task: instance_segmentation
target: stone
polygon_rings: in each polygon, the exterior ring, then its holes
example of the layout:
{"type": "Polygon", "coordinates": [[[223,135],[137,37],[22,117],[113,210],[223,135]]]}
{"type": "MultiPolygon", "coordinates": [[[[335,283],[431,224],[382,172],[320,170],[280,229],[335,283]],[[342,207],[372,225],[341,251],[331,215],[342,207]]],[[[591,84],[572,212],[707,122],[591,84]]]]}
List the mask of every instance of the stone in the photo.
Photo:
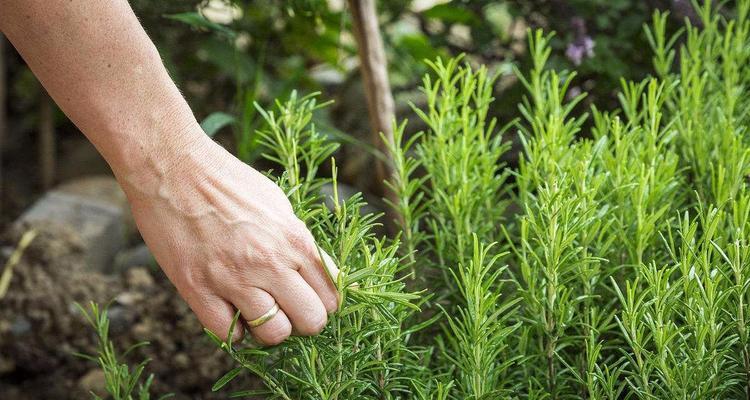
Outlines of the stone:
{"type": "Polygon", "coordinates": [[[112,335],[117,335],[128,331],[137,318],[134,310],[124,305],[118,304],[113,304],[107,309],[110,322],[110,331],[112,335]]]}
{"type": "Polygon", "coordinates": [[[318,66],[311,68],[310,73],[310,78],[312,79],[322,86],[327,87],[334,87],[345,82],[345,75],[339,69],[332,67],[327,64],[321,64],[318,66]]]}
{"type": "Polygon", "coordinates": [[[10,257],[16,248],[12,246],[0,246],[0,257],[1,257],[6,260],[10,258],[10,257]]]}
{"type": "Polygon", "coordinates": [[[64,231],[74,237],[73,241],[81,243],[86,260],[91,268],[100,271],[110,271],[114,255],[124,246],[128,228],[127,205],[125,196],[114,179],[109,177],[87,177],[68,182],[48,192],[21,215],[14,225],[18,229],[24,230],[29,229],[64,231]]]}
{"type": "Polygon", "coordinates": [[[150,272],[146,268],[142,267],[136,267],[129,269],[126,273],[126,281],[129,287],[134,288],[138,288],[145,289],[153,287],[155,282],[150,272]]]}
{"type": "Polygon", "coordinates": [[[32,326],[30,321],[26,318],[22,316],[17,316],[13,322],[10,327],[10,331],[13,335],[18,336],[23,336],[27,334],[31,330],[32,326]]]}
{"type": "Polygon", "coordinates": [[[182,352],[177,352],[173,358],[173,362],[175,366],[176,367],[180,369],[187,369],[190,365],[190,359],[188,355],[186,353],[182,352]]]}
{"type": "Polygon", "coordinates": [[[152,334],[152,330],[150,326],[150,320],[146,320],[135,324],[132,326],[131,331],[134,337],[140,340],[145,340],[149,339],[152,334]]]}
{"type": "Polygon", "coordinates": [[[126,307],[130,307],[135,306],[138,302],[142,301],[144,297],[142,293],[126,291],[117,295],[114,299],[116,303],[126,307]]]}
{"type": "Polygon", "coordinates": [[[104,372],[100,369],[91,369],[86,373],[78,380],[78,384],[80,388],[87,392],[91,392],[103,398],[106,394],[106,381],[104,372]]]}
{"type": "Polygon", "coordinates": [[[63,182],[53,190],[57,192],[80,196],[90,200],[113,206],[121,209],[127,207],[127,199],[124,193],[115,179],[109,176],[88,176],[63,182]]]}
{"type": "Polygon", "coordinates": [[[0,355],[0,375],[7,374],[12,372],[16,370],[16,364],[14,360],[13,359],[4,357],[0,355]]]}
{"type": "Polygon", "coordinates": [[[141,244],[134,247],[126,249],[118,253],[115,258],[115,265],[117,270],[121,271],[129,269],[136,266],[141,267],[155,265],[156,263],[148,247],[144,244],[141,244]]]}

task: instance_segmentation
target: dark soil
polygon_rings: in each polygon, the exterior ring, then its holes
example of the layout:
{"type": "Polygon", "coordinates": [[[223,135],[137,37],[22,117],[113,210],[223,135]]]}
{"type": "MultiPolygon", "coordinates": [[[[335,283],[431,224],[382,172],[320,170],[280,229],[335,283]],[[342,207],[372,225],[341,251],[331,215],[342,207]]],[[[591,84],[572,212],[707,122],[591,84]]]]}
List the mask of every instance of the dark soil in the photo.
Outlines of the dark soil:
{"type": "MultiPolygon", "coordinates": [[[[145,358],[152,359],[146,370],[155,374],[154,394],[174,393],[176,399],[207,399],[228,398],[228,392],[210,393],[214,381],[231,367],[230,360],[205,338],[200,324],[163,274],[153,267],[133,267],[111,275],[89,270],[84,263],[80,245],[70,233],[50,230],[40,233],[25,252],[21,261],[15,268],[8,293],[0,301],[0,400],[48,399],[91,399],[90,390],[100,388],[103,381],[97,366],[93,362],[74,356],[73,352],[94,353],[96,344],[94,333],[74,304],[94,301],[104,304],[110,301],[111,337],[118,349],[123,350],[136,343],[146,341],[152,343],[127,356],[131,365],[145,358]]],[[[9,232],[2,242],[3,246],[17,243],[21,232],[9,232]]],[[[237,384],[245,389],[256,383],[240,380],[237,384]]],[[[0,268],[4,263],[7,253],[0,257],[0,268]]]]}

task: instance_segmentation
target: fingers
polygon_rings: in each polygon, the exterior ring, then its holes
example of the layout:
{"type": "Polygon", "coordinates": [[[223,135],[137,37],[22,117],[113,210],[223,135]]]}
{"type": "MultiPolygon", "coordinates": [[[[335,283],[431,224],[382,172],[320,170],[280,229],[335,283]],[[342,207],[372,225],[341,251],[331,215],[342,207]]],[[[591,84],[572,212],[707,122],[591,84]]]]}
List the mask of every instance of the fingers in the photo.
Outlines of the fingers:
{"type": "MultiPolygon", "coordinates": [[[[221,338],[226,340],[235,312],[234,308],[226,301],[218,296],[210,295],[205,295],[188,302],[191,308],[196,315],[203,326],[207,329],[221,338]]],[[[244,330],[241,324],[237,324],[234,329],[232,337],[232,341],[237,341],[243,338],[244,330]]]]}
{"type": "Polygon", "coordinates": [[[278,283],[268,288],[269,293],[274,297],[286,314],[291,322],[295,333],[306,336],[318,334],[324,327],[327,321],[327,312],[320,298],[308,283],[295,270],[282,270],[277,278],[278,283]]]}
{"type": "Polygon", "coordinates": [[[332,279],[336,279],[338,275],[339,271],[330,256],[321,249],[320,255],[316,254],[314,258],[316,262],[303,264],[299,269],[299,273],[302,277],[317,294],[328,313],[332,313],[336,311],[338,307],[338,292],[332,279]]]}
{"type": "Polygon", "coordinates": [[[287,237],[290,246],[296,250],[301,257],[297,259],[298,272],[307,283],[317,294],[329,314],[336,311],[338,307],[338,293],[334,281],[338,275],[339,271],[331,257],[316,245],[313,236],[302,221],[297,220],[297,224],[292,224],[293,228],[287,237]]]}
{"type": "MultiPolygon", "coordinates": [[[[243,319],[247,322],[252,321],[262,316],[274,307],[276,301],[270,294],[259,288],[251,288],[244,291],[242,295],[232,300],[233,304],[240,310],[243,319]]],[[[248,326],[249,331],[256,340],[262,344],[269,346],[278,344],[285,340],[292,332],[292,326],[284,311],[280,308],[273,318],[256,327],[252,327],[248,326]]]]}
{"type": "Polygon", "coordinates": [[[337,266],[332,258],[328,253],[321,249],[320,250],[322,256],[322,260],[324,265],[328,272],[328,274],[333,281],[337,279],[340,272],[337,266]]]}

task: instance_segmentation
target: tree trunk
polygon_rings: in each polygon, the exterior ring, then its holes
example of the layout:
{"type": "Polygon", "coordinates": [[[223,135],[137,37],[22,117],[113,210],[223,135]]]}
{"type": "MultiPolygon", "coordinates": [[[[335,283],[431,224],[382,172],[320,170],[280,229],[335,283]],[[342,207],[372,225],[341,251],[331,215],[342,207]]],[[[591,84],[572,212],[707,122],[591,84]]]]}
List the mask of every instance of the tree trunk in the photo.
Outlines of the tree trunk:
{"type": "MultiPolygon", "coordinates": [[[[348,4],[351,11],[353,28],[357,45],[367,104],[373,144],[387,159],[389,155],[386,143],[380,135],[382,134],[388,142],[393,143],[393,125],[395,118],[393,98],[388,77],[388,66],[378,21],[375,0],[348,0],[348,4]]],[[[398,195],[387,187],[384,182],[392,177],[393,168],[391,163],[375,159],[379,194],[384,196],[395,205],[398,204],[398,195]]],[[[394,224],[399,217],[395,211],[389,208],[386,212],[386,225],[392,233],[395,233],[394,224]]]]}

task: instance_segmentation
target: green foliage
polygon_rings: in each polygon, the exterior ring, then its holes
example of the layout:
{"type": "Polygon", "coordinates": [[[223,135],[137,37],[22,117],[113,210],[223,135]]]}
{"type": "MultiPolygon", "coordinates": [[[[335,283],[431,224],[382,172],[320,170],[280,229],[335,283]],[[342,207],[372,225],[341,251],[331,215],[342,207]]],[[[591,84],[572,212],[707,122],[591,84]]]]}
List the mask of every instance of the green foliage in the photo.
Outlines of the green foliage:
{"type": "MultiPolygon", "coordinates": [[[[116,400],[151,400],[150,388],[155,376],[149,375],[144,377],[144,370],[150,360],[145,360],[131,368],[120,359],[139,347],[149,344],[145,342],[141,342],[130,347],[120,356],[109,337],[109,320],[106,308],[101,310],[98,304],[91,302],[87,311],[83,306],[76,304],[79,310],[96,333],[99,346],[96,355],[76,354],[81,357],[97,363],[104,373],[105,381],[105,388],[111,399],[116,400]]],[[[103,400],[96,394],[92,393],[92,397],[97,400],[103,400]]],[[[171,395],[165,395],[158,398],[163,399],[171,397],[171,395]]]]}
{"type": "Polygon", "coordinates": [[[212,22],[207,19],[201,14],[197,12],[184,12],[186,13],[170,14],[165,15],[165,18],[185,23],[195,28],[204,29],[214,31],[224,35],[232,39],[236,37],[236,33],[230,29],[218,23],[212,22]]]}
{"type": "Polygon", "coordinates": [[[206,134],[210,137],[213,137],[218,131],[224,127],[229,125],[235,122],[235,118],[231,115],[221,112],[214,112],[206,117],[201,123],[201,127],[206,134]]]}
{"type": "MultiPolygon", "coordinates": [[[[239,349],[210,335],[240,366],[260,376],[266,384],[270,398],[295,399],[395,398],[410,392],[419,393],[426,399],[434,388],[427,384],[430,371],[426,368],[431,351],[411,343],[411,337],[430,322],[409,324],[426,298],[409,291],[398,277],[409,265],[399,253],[399,245],[377,237],[373,231],[378,216],[361,214],[362,201],[360,195],[347,199],[334,198],[335,209],[329,210],[318,200],[319,187],[328,181],[317,177],[316,170],[337,148],[311,124],[312,111],[320,107],[313,96],[298,98],[294,92],[286,103],[277,103],[275,111],[259,111],[268,123],[268,129],[261,131],[261,142],[267,150],[266,156],[285,168],[278,183],[286,190],[300,218],[308,223],[322,248],[334,256],[341,273],[337,281],[342,301],[340,311],[331,317],[325,334],[307,338],[294,338],[275,348],[262,351],[254,348],[239,349]]],[[[238,373],[234,370],[217,383],[217,388],[238,373]]],[[[249,395],[250,391],[235,394],[249,395]]]]}
{"type": "MultiPolygon", "coordinates": [[[[261,153],[254,134],[264,121],[255,112],[254,101],[271,108],[275,98],[286,98],[293,88],[307,92],[329,90],[346,95],[347,87],[359,79],[353,62],[357,56],[351,33],[351,20],[346,2],[331,2],[323,0],[235,0],[151,2],[135,0],[133,6],[159,48],[172,76],[186,93],[198,115],[203,117],[218,109],[235,115],[236,121],[230,125],[238,157],[250,163],[261,153]],[[231,22],[212,22],[202,10],[223,3],[240,11],[231,22]]],[[[582,75],[579,86],[590,91],[595,100],[609,99],[618,86],[620,77],[641,78],[649,72],[650,62],[643,49],[649,44],[640,30],[654,8],[675,8],[678,1],[584,0],[562,2],[538,1],[453,0],[421,11],[417,1],[377,1],[383,35],[388,53],[390,78],[397,94],[411,91],[428,68],[422,61],[426,59],[447,58],[463,53],[470,54],[473,61],[487,64],[490,70],[507,69],[515,62],[528,66],[530,58],[523,50],[523,27],[543,27],[560,33],[553,43],[552,66],[572,66],[565,49],[583,36],[593,39],[593,53],[583,59],[579,69],[582,75]],[[584,32],[579,32],[576,23],[583,20],[584,32]]],[[[492,110],[493,114],[508,116],[514,112],[523,89],[511,80],[495,89],[503,106],[492,110]]],[[[609,110],[615,103],[599,101],[600,106],[609,110]]],[[[680,21],[685,15],[675,13],[672,20],[680,21]]]]}
{"type": "Polygon", "coordinates": [[[294,339],[268,350],[223,342],[213,333],[208,334],[238,365],[217,382],[215,390],[247,371],[262,378],[269,398],[296,399],[505,399],[688,399],[747,398],[750,394],[750,187],[748,88],[750,81],[750,0],[740,0],[733,9],[721,13],[709,2],[696,8],[700,28],[689,22],[678,38],[668,35],[666,15],[656,13],[646,36],[653,48],[655,76],[638,82],[622,80],[617,111],[594,107],[585,115],[576,112],[584,97],[571,92],[577,74],[550,68],[552,37],[536,31],[529,34],[532,69],[516,73],[528,93],[519,108],[522,118],[499,129],[490,115],[495,77],[485,69],[462,65],[460,59],[436,60],[422,83],[427,105],[415,109],[427,130],[409,138],[403,124],[396,125],[394,142],[388,144],[395,173],[389,183],[400,199],[390,205],[398,212],[401,235],[382,239],[375,232],[379,215],[363,214],[361,196],[341,200],[334,194],[332,211],[324,206],[318,190],[325,183],[336,185],[336,165],[331,162],[332,180],[318,177],[337,147],[311,123],[320,106],[314,96],[292,97],[271,110],[258,109],[267,126],[258,133],[266,156],[284,169],[278,181],[325,251],[334,255],[342,271],[337,283],[343,302],[321,335],[294,339]],[[518,169],[502,165],[509,127],[517,129],[523,149],[518,169]]]}
{"type": "MultiPolygon", "coordinates": [[[[496,120],[487,118],[495,79],[484,67],[474,71],[470,66],[459,67],[460,59],[454,59],[445,63],[440,60],[430,64],[435,77],[425,76],[423,89],[427,98],[426,110],[414,110],[429,128],[417,145],[413,160],[425,173],[422,184],[426,196],[412,206],[417,210],[423,206],[425,211],[420,217],[427,233],[415,247],[422,250],[417,262],[416,274],[421,277],[439,275],[443,279],[422,279],[437,295],[444,313],[447,320],[443,327],[443,334],[437,341],[440,356],[435,368],[455,377],[454,391],[460,393],[462,398],[494,398],[511,389],[505,379],[506,370],[514,360],[514,356],[507,359],[508,339],[518,326],[509,321],[515,302],[503,292],[505,267],[498,264],[507,253],[494,243],[500,234],[499,222],[503,220],[508,187],[505,183],[508,173],[503,168],[501,157],[508,148],[502,141],[502,130],[496,132],[496,120]]],[[[406,156],[401,149],[394,154],[395,159],[406,156]]],[[[405,224],[401,230],[410,229],[405,224]]]]}
{"type": "Polygon", "coordinates": [[[371,230],[376,217],[359,215],[360,199],[336,200],[333,212],[319,205],[315,169],[334,151],[309,123],[315,100],[293,98],[274,112],[262,112],[270,128],[263,135],[267,153],[287,171],[281,180],[325,249],[338,256],[343,269],[338,285],[346,301],[321,336],[296,339],[263,353],[253,348],[251,359],[226,344],[223,348],[246,368],[262,376],[271,394],[281,398],[434,398],[477,399],[520,398],[665,399],[746,397],[750,388],[750,349],[748,339],[750,196],[748,189],[747,91],[750,24],[748,1],[740,1],[733,19],[727,19],[709,4],[698,8],[703,27],[687,26],[682,47],[673,49],[679,39],[667,36],[665,15],[656,13],[647,36],[655,51],[654,64],[658,78],[622,83],[619,111],[591,110],[591,122],[574,111],[584,96],[568,94],[577,75],[548,69],[551,36],[530,32],[531,71],[517,73],[528,94],[519,109],[523,120],[510,122],[519,132],[524,151],[517,171],[503,167],[503,132],[489,116],[494,78],[486,69],[460,65],[460,59],[432,62],[422,85],[427,101],[424,109],[414,109],[428,129],[408,139],[401,123],[389,148],[395,172],[389,186],[401,195],[396,205],[402,234],[397,240],[377,239],[371,230]],[[671,73],[676,54],[680,54],[680,71],[671,73]],[[410,292],[408,288],[429,288],[429,292],[410,292]]]}

